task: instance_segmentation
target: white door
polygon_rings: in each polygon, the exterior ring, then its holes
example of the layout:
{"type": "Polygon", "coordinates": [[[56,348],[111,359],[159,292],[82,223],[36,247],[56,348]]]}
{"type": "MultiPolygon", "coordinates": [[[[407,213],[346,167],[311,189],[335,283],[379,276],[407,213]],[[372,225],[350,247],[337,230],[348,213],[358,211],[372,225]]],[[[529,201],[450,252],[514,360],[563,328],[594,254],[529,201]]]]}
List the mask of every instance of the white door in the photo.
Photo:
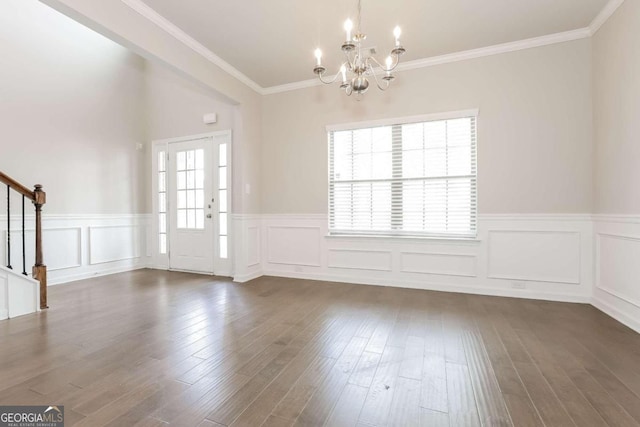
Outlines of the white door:
{"type": "Polygon", "coordinates": [[[212,138],[204,138],[188,141],[171,143],[168,147],[169,160],[168,164],[169,176],[168,184],[169,208],[169,226],[170,246],[169,267],[172,269],[208,273],[214,273],[215,244],[214,239],[214,190],[217,186],[217,178],[214,173],[215,157],[212,138]]]}
{"type": "Polygon", "coordinates": [[[155,195],[153,199],[155,244],[154,265],[158,268],[181,270],[228,276],[232,276],[231,243],[229,221],[231,202],[231,131],[222,131],[209,134],[158,141],[153,144],[152,186],[155,195]]]}

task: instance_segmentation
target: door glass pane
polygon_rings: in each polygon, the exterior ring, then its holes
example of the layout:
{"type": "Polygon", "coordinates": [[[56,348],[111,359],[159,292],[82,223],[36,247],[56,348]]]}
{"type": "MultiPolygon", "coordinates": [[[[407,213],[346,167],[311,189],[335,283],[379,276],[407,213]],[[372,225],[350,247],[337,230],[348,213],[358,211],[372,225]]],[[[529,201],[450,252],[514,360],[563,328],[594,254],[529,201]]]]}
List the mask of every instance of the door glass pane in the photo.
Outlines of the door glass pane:
{"type": "Polygon", "coordinates": [[[195,210],[193,209],[188,209],[187,212],[187,228],[198,228],[196,227],[195,218],[195,210]]]}
{"type": "Polygon", "coordinates": [[[227,168],[225,167],[220,167],[219,170],[219,188],[222,189],[226,189],[227,187],[227,168]]]}
{"type": "Polygon", "coordinates": [[[157,157],[157,167],[158,189],[157,193],[158,209],[158,250],[160,254],[166,254],[167,250],[167,240],[166,236],[167,230],[166,216],[167,208],[166,177],[166,151],[159,151],[157,157]]]}
{"type": "Polygon", "coordinates": [[[161,212],[166,212],[166,193],[162,192],[161,191],[158,195],[158,211],[161,212]]]}
{"type": "Polygon", "coordinates": [[[219,166],[226,166],[227,164],[227,145],[225,144],[220,144],[219,149],[219,166]]]}
{"type": "Polygon", "coordinates": [[[228,212],[227,205],[227,190],[220,190],[219,193],[219,211],[222,212],[228,212]]]}
{"type": "Polygon", "coordinates": [[[187,178],[186,183],[187,181],[187,187],[185,188],[192,189],[196,188],[195,174],[195,170],[191,171],[187,171],[187,178]]]}
{"type": "Polygon", "coordinates": [[[203,209],[204,207],[204,191],[202,190],[196,190],[195,193],[195,208],[199,209],[203,209]]]}
{"type": "Polygon", "coordinates": [[[196,210],[195,209],[196,219],[195,224],[195,228],[202,229],[204,228],[204,211],[200,209],[196,210]]]}
{"type": "Polygon", "coordinates": [[[180,172],[177,172],[177,187],[179,190],[188,188],[187,187],[186,178],[186,172],[182,171],[178,171],[180,172]]]}
{"type": "Polygon", "coordinates": [[[180,209],[184,209],[187,207],[186,202],[186,191],[178,191],[177,194],[177,208],[180,209]]]}
{"type": "Polygon", "coordinates": [[[204,188],[204,170],[196,170],[195,173],[195,188],[201,189],[204,188]]]}
{"type": "Polygon", "coordinates": [[[227,244],[227,236],[220,236],[220,241],[219,239],[220,245],[218,246],[220,246],[219,250],[220,258],[225,259],[228,257],[227,244]]]}
{"type": "Polygon", "coordinates": [[[225,260],[228,256],[228,206],[227,197],[228,193],[227,188],[227,144],[219,144],[219,157],[218,166],[219,180],[218,184],[219,196],[218,212],[219,230],[219,257],[225,260]]]}
{"type": "Polygon", "coordinates": [[[166,185],[165,172],[159,172],[158,177],[158,191],[161,192],[165,192],[166,190],[166,185]]]}
{"type": "Polygon", "coordinates": [[[166,254],[167,250],[166,249],[167,245],[166,238],[166,234],[160,234],[159,237],[159,250],[160,254],[166,254]]]}
{"type": "Polygon", "coordinates": [[[165,159],[166,161],[166,156],[164,151],[160,151],[158,154],[158,172],[162,172],[166,171],[165,166],[166,168],[165,159]]]}
{"type": "Polygon", "coordinates": [[[187,207],[188,209],[192,209],[195,208],[195,190],[191,190],[187,192],[187,207]]]}
{"type": "Polygon", "coordinates": [[[182,229],[187,228],[186,214],[186,210],[181,210],[180,208],[177,212],[177,227],[182,229]]]}
{"type": "Polygon", "coordinates": [[[204,150],[202,149],[197,149],[195,155],[195,169],[198,170],[203,170],[204,168],[204,150]]]}
{"type": "Polygon", "coordinates": [[[160,233],[166,233],[166,215],[165,213],[161,213],[158,217],[159,221],[159,226],[158,228],[160,233]]]}
{"type": "Polygon", "coordinates": [[[225,213],[220,213],[219,216],[219,221],[220,235],[227,235],[227,214],[225,213]]]}
{"type": "Polygon", "coordinates": [[[195,168],[195,150],[191,150],[186,152],[186,157],[187,161],[186,165],[186,169],[190,170],[194,170],[195,168]]]}
{"type": "Polygon", "coordinates": [[[186,168],[186,155],[184,151],[182,152],[178,152],[177,155],[177,161],[176,159],[177,165],[177,170],[185,170],[186,168]]]}

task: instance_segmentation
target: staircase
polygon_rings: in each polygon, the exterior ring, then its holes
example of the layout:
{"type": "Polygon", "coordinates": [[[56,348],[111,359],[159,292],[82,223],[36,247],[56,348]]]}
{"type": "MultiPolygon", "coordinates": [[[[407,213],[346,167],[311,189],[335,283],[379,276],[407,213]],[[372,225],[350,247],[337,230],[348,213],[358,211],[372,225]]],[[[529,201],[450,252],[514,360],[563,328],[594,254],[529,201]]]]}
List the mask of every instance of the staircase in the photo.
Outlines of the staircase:
{"type": "Polygon", "coordinates": [[[15,317],[48,308],[47,303],[47,269],[43,262],[42,243],[42,222],[41,215],[42,207],[46,202],[46,194],[42,189],[42,185],[35,185],[33,191],[0,171],[0,184],[6,185],[6,267],[0,265],[0,320],[15,317]],[[25,253],[26,239],[26,231],[25,206],[27,199],[33,204],[35,212],[34,226],[35,232],[35,261],[31,271],[32,277],[27,274],[27,262],[25,253]],[[21,270],[14,268],[13,262],[20,257],[12,253],[12,239],[21,239],[21,270]],[[20,227],[14,228],[18,221],[12,220],[12,202],[17,194],[21,201],[20,214],[20,227]]]}

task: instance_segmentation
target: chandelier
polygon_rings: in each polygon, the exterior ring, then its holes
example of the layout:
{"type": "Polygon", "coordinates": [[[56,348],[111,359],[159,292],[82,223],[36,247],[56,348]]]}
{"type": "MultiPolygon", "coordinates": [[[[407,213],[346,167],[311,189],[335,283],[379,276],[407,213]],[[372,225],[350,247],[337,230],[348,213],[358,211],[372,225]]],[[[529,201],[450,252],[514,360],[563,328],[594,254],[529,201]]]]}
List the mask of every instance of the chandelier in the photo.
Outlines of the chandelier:
{"type": "Polygon", "coordinates": [[[349,96],[355,92],[357,99],[368,90],[370,84],[368,79],[372,79],[380,90],[386,90],[395,77],[391,72],[397,67],[401,55],[406,52],[400,41],[401,29],[397,25],[392,32],[395,38],[395,45],[383,65],[374,57],[375,49],[362,49],[362,42],[366,39],[366,35],[361,31],[361,0],[358,0],[358,27],[352,37],[353,22],[348,18],[343,25],[346,32],[346,39],[340,48],[345,56],[345,60],[340,67],[339,72],[331,79],[325,79],[326,68],[322,64],[322,52],[319,48],[315,50],[316,65],[313,71],[323,84],[332,84],[341,77],[340,87],[349,96]]]}

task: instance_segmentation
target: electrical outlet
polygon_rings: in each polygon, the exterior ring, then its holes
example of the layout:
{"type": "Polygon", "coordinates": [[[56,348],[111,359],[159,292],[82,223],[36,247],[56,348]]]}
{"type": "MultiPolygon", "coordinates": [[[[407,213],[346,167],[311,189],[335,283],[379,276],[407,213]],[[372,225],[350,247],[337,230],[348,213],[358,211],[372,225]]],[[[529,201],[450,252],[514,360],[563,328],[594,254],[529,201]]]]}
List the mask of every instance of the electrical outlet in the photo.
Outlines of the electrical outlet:
{"type": "Polygon", "coordinates": [[[525,282],[513,281],[511,284],[512,288],[515,289],[525,289],[527,288],[527,284],[525,282]]]}

